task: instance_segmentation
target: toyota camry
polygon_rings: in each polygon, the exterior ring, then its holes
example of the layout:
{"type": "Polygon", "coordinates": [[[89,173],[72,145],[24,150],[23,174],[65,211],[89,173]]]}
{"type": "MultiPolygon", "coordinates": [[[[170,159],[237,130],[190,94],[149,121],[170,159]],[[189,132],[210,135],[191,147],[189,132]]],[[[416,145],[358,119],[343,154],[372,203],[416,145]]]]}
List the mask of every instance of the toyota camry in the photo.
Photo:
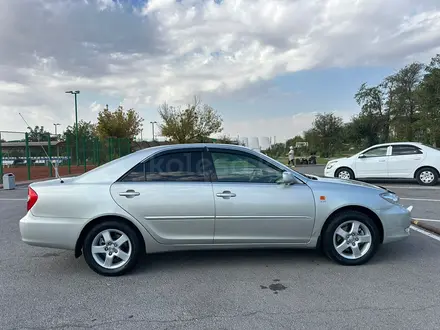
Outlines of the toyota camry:
{"type": "Polygon", "coordinates": [[[401,205],[396,194],[378,186],[350,180],[304,175],[261,153],[242,146],[215,144],[181,144],[147,148],[112,161],[74,178],[55,179],[31,184],[28,188],[27,214],[19,221],[22,240],[29,245],[72,250],[76,258],[82,255],[90,268],[99,274],[109,276],[121,275],[133,269],[140,259],[152,253],[182,250],[255,248],[316,248],[323,252],[332,260],[343,265],[362,265],[373,257],[380,245],[407,238],[410,230],[411,210],[401,205]]]}

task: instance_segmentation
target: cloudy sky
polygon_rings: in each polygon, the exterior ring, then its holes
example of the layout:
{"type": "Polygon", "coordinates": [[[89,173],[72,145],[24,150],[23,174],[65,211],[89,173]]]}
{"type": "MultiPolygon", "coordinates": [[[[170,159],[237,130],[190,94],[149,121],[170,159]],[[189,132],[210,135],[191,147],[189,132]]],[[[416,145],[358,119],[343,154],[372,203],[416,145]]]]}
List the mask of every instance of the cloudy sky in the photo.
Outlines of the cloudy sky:
{"type": "Polygon", "coordinates": [[[195,93],[219,111],[224,119],[225,133],[235,136],[276,136],[279,142],[310,127],[315,112],[334,112],[347,119],[359,110],[352,96],[363,81],[374,84],[412,60],[427,61],[440,51],[440,4],[437,0],[149,0],[0,0],[0,130],[24,131],[26,127],[18,113],[23,115],[31,126],[42,125],[51,130],[57,121],[62,129],[74,121],[73,96],[63,93],[67,90],[79,90],[79,118],[94,121],[98,112],[106,103],[113,109],[120,104],[137,109],[145,119],[144,136],[151,136],[150,120],[158,120],[157,105],[165,101],[175,105],[187,103],[195,93]]]}

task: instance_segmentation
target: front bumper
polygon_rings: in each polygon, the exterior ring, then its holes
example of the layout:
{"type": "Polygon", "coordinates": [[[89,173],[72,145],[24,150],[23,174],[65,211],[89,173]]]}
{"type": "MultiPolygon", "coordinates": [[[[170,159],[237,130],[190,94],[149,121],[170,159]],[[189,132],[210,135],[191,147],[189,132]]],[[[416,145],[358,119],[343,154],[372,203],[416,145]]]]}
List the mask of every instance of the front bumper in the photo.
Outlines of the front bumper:
{"type": "Polygon", "coordinates": [[[406,208],[400,205],[396,205],[396,206],[381,212],[381,216],[384,229],[384,235],[383,244],[401,240],[408,237],[410,234],[410,229],[412,217],[411,212],[414,207],[410,206],[406,208]]]}
{"type": "Polygon", "coordinates": [[[329,169],[326,167],[324,170],[324,176],[327,177],[334,177],[335,175],[335,168],[333,167],[329,169]]]}
{"type": "Polygon", "coordinates": [[[85,221],[71,218],[52,218],[34,217],[30,211],[20,220],[19,224],[20,232],[22,241],[27,244],[35,246],[74,250],[76,243],[85,221]]]}

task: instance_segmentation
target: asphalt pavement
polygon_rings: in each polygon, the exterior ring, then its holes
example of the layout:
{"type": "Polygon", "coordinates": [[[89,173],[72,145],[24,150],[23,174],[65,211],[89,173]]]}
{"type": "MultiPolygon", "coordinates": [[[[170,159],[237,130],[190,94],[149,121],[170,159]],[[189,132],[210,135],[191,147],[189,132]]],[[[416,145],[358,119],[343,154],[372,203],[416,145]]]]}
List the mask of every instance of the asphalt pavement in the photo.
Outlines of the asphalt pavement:
{"type": "MultiPolygon", "coordinates": [[[[110,278],[99,276],[89,269],[83,258],[75,259],[71,251],[31,247],[21,242],[18,225],[19,219],[25,214],[26,186],[13,191],[0,191],[0,329],[226,329],[374,329],[437,329],[440,312],[440,297],[435,289],[440,281],[440,241],[415,231],[406,240],[383,246],[375,257],[367,265],[356,267],[339,266],[312,250],[282,250],[216,251],[165,253],[146,257],[135,272],[124,277],[110,278]]],[[[415,199],[433,199],[439,191],[434,189],[418,189],[418,185],[404,184],[387,184],[406,199],[405,203],[414,205],[414,214],[418,217],[440,218],[440,209],[435,202],[420,201],[415,199]]]]}

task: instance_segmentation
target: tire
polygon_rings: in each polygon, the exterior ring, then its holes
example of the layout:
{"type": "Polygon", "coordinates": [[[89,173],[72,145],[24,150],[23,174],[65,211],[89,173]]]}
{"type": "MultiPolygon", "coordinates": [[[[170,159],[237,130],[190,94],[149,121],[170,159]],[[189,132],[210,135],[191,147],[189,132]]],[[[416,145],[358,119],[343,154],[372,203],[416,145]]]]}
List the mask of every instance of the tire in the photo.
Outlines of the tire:
{"type": "Polygon", "coordinates": [[[84,257],[89,267],[98,274],[106,276],[119,276],[127,273],[135,267],[141,255],[143,248],[139,235],[130,226],[123,222],[113,220],[109,220],[96,225],[86,234],[83,245],[83,251],[84,257]],[[117,242],[121,234],[127,238],[128,241],[120,240],[121,246],[118,242],[114,247],[113,243],[117,242]],[[110,234],[111,241],[104,245],[104,236],[108,237],[106,233],[110,234]],[[109,266],[104,265],[107,258],[113,260],[109,266]],[[96,246],[98,251],[103,251],[96,253],[92,253],[92,246],[96,246]]]}
{"type": "Polygon", "coordinates": [[[344,167],[342,168],[337,169],[335,173],[335,177],[342,179],[353,180],[355,179],[354,172],[349,168],[344,167]],[[343,177],[340,176],[343,175],[343,177]]]}
{"type": "Polygon", "coordinates": [[[429,167],[419,169],[416,173],[416,178],[419,185],[428,186],[433,186],[437,185],[439,175],[438,174],[437,170],[434,169],[429,167]]]}
{"type": "Polygon", "coordinates": [[[380,244],[380,233],[374,221],[368,216],[363,213],[356,211],[345,211],[333,217],[325,228],[322,234],[322,248],[325,254],[332,260],[342,265],[351,266],[361,265],[369,261],[375,255],[380,244]],[[359,230],[356,235],[352,236],[348,239],[346,235],[350,235],[350,230],[353,223],[359,224],[359,230]],[[338,252],[335,246],[342,245],[347,248],[342,251],[338,252]],[[345,229],[344,237],[340,236],[340,229],[345,229]],[[351,247],[356,247],[359,249],[353,250],[351,247]],[[357,250],[358,254],[354,255],[357,250]],[[370,238],[368,241],[368,235],[370,238]]]}

